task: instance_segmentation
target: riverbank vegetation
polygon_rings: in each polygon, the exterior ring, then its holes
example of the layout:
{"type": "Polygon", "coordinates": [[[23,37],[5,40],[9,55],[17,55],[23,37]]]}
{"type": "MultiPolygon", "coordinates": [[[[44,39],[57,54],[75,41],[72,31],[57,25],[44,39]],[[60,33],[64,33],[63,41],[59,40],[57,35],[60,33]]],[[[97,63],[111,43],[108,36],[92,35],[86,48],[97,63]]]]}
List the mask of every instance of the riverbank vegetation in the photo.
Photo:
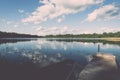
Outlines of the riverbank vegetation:
{"type": "Polygon", "coordinates": [[[92,34],[72,34],[58,35],[48,35],[44,37],[51,38],[108,38],[112,37],[113,38],[120,38],[120,31],[118,32],[113,33],[111,32],[107,33],[105,32],[101,34],[94,33],[92,34]]]}
{"type": "Polygon", "coordinates": [[[120,41],[120,31],[118,32],[113,32],[115,33],[111,32],[107,33],[105,32],[101,34],[96,33],[90,34],[64,34],[52,35],[40,36],[36,35],[24,34],[15,33],[1,32],[0,30],[0,38],[90,38],[88,39],[92,38],[96,38],[108,41],[120,41]]]}
{"type": "Polygon", "coordinates": [[[10,32],[12,33],[6,32],[1,32],[0,30],[0,38],[37,38],[40,37],[36,35],[24,34],[14,33],[10,32]]]}

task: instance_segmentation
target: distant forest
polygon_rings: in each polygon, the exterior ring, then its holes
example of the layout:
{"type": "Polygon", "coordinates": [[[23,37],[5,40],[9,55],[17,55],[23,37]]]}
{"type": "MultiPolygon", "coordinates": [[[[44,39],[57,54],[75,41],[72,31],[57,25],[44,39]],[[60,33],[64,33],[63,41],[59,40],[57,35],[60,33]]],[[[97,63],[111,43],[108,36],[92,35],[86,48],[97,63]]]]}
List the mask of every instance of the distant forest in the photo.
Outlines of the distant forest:
{"type": "Polygon", "coordinates": [[[24,34],[13,33],[3,32],[0,31],[0,38],[35,38],[40,37],[36,35],[24,34]]]}
{"type": "Polygon", "coordinates": [[[57,35],[52,35],[40,36],[36,35],[24,34],[13,33],[3,32],[0,31],[0,38],[99,38],[112,37],[120,37],[120,30],[119,32],[111,33],[113,32],[108,33],[104,32],[103,34],[99,34],[95,33],[91,34],[71,34],[57,35]]]}
{"type": "Polygon", "coordinates": [[[94,33],[92,34],[76,34],[74,35],[75,34],[71,34],[59,35],[48,35],[44,37],[51,38],[99,38],[112,37],[120,37],[120,31],[118,32],[113,33],[111,32],[107,33],[105,32],[101,34],[94,33]]]}

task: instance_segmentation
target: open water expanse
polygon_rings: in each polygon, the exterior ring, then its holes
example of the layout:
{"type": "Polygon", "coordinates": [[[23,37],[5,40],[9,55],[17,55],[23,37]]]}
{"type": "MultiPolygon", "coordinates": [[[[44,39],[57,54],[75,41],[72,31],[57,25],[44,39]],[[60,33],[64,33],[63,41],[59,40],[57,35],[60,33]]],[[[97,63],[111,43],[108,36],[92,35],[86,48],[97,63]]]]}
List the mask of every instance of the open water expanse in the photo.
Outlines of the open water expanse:
{"type": "Polygon", "coordinates": [[[29,61],[38,65],[41,67],[43,67],[53,63],[59,62],[63,60],[70,59],[81,64],[87,64],[92,58],[91,56],[99,51],[103,53],[106,53],[115,55],[119,62],[120,60],[120,42],[112,42],[102,41],[97,39],[93,40],[85,39],[87,40],[79,39],[50,39],[46,38],[30,39],[21,39],[17,38],[19,39],[0,39],[0,59],[4,59],[18,63],[26,62],[30,62],[29,61]],[[100,48],[98,50],[98,46],[99,44],[100,48]]]}

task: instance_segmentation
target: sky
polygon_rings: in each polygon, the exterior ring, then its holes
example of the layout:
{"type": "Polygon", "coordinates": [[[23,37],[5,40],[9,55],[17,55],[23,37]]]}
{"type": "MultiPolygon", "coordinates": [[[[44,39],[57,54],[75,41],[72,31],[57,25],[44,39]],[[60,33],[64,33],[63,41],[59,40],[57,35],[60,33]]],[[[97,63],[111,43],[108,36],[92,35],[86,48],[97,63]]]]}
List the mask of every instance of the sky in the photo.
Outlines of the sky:
{"type": "Polygon", "coordinates": [[[67,34],[79,34],[96,33],[111,32],[115,32],[120,31],[120,0],[0,0],[0,31],[11,32],[23,33],[28,34],[38,35],[42,36],[46,35],[67,34]]]}

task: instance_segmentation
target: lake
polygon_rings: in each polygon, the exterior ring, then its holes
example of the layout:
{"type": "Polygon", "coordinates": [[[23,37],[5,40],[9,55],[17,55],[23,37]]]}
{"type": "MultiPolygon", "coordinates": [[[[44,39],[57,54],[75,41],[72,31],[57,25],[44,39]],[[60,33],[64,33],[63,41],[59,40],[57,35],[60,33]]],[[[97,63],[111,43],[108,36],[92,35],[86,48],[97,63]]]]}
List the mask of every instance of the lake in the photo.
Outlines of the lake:
{"type": "Polygon", "coordinates": [[[92,55],[97,53],[98,51],[98,44],[100,47],[100,52],[105,53],[112,54],[116,56],[119,62],[120,62],[120,42],[111,42],[103,41],[96,39],[62,39],[53,39],[47,38],[29,39],[22,39],[16,38],[18,39],[0,39],[0,58],[3,59],[4,59],[17,63],[29,62],[29,61],[38,65],[41,67],[44,67],[51,64],[59,62],[63,60],[70,59],[74,61],[84,65],[88,63],[92,58],[92,55]]]}

